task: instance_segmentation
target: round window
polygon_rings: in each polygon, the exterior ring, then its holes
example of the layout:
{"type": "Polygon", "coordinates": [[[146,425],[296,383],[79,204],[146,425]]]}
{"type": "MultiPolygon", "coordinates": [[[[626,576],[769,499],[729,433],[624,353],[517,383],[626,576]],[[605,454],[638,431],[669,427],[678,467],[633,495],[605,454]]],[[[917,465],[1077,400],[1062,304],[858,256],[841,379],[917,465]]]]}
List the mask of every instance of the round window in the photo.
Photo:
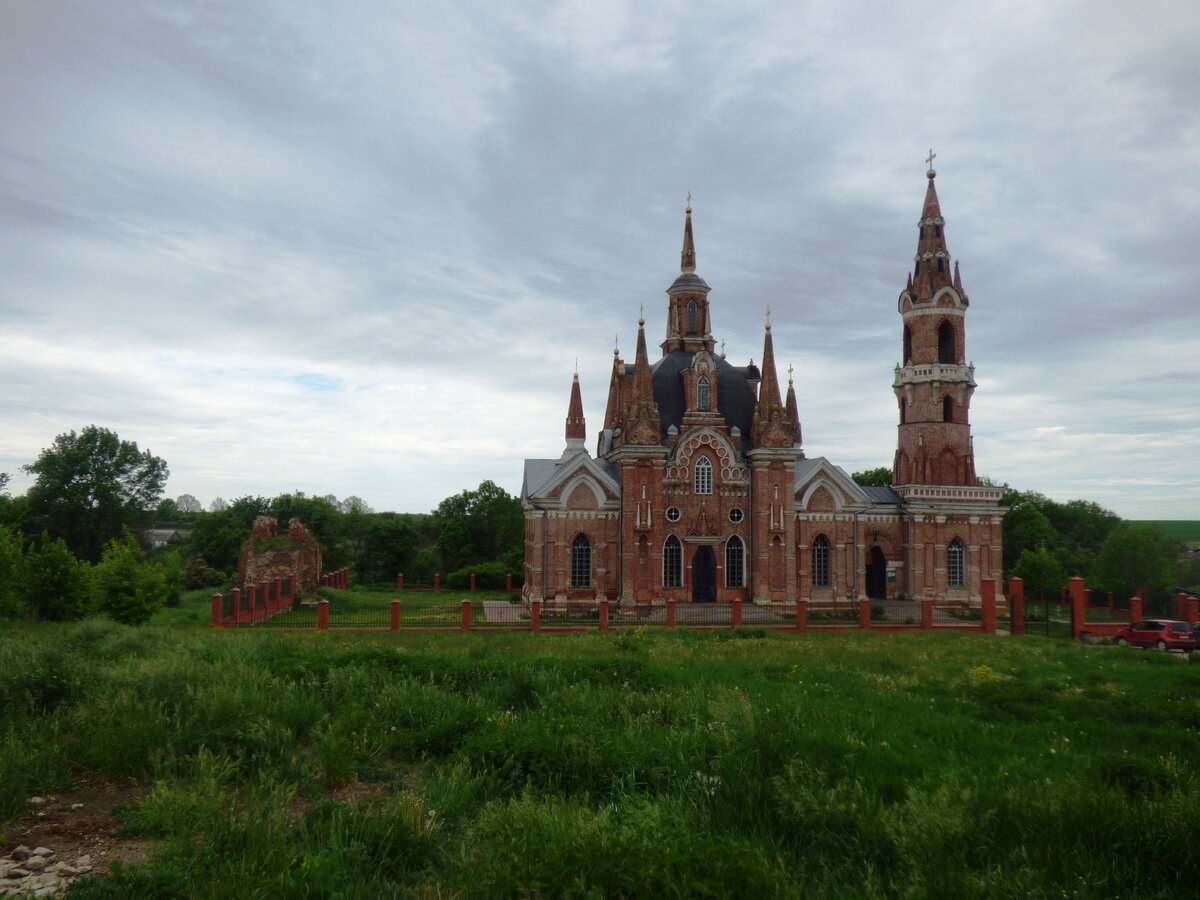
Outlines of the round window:
{"type": "Polygon", "coordinates": [[[673,522],[679,521],[681,517],[681,513],[679,509],[673,506],[668,508],[667,509],[665,514],[668,521],[673,522]]]}
{"type": "Polygon", "coordinates": [[[743,510],[735,507],[730,510],[728,516],[730,521],[734,523],[738,523],[742,521],[744,517],[743,510]]]}

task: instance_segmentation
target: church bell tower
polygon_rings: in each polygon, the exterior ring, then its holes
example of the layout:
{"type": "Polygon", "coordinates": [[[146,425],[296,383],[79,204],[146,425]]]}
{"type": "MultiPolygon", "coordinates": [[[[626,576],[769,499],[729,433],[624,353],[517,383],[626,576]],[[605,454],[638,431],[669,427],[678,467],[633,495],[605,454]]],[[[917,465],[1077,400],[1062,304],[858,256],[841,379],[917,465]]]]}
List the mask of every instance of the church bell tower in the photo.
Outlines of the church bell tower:
{"type": "Polygon", "coordinates": [[[919,236],[914,268],[897,304],[903,321],[902,360],[895,370],[893,387],[899,407],[898,441],[893,470],[893,485],[975,485],[976,477],[969,417],[970,400],[976,385],[973,365],[966,362],[965,319],[969,301],[961,283],[957,261],[951,266],[944,231],[944,223],[935,186],[934,155],[931,150],[927,175],[928,185],[919,225],[919,236]]]}

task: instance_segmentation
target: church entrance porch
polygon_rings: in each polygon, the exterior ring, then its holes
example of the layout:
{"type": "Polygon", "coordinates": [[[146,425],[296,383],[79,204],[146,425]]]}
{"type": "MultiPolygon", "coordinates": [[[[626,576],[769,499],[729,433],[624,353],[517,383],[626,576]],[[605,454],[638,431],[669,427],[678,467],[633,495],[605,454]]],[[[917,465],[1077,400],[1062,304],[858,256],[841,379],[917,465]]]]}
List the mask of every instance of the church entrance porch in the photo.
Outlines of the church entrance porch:
{"type": "Polygon", "coordinates": [[[715,553],[712,546],[706,544],[698,547],[693,557],[691,569],[692,579],[692,602],[714,602],[716,598],[717,566],[715,553]]]}

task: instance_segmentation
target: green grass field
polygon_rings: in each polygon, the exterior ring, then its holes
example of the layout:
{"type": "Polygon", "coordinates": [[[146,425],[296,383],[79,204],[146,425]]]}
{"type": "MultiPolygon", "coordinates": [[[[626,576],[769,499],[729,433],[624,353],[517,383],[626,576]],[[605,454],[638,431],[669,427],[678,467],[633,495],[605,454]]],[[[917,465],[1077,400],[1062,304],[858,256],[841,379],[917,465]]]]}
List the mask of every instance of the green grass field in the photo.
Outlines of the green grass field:
{"type": "Polygon", "coordinates": [[[30,795],[66,791],[82,777],[139,783],[145,790],[119,813],[125,834],[157,841],[151,859],[72,886],[70,897],[947,897],[1194,897],[1200,864],[1200,660],[1050,639],[931,633],[670,632],[637,628],[609,634],[445,633],[331,633],[207,629],[207,595],[198,592],[142,629],[95,621],[63,626],[11,625],[0,639],[0,821],[26,814],[30,795]]]}
{"type": "Polygon", "coordinates": [[[1147,520],[1136,523],[1152,525],[1172,539],[1185,543],[1200,543],[1200,520],[1147,520]]]}

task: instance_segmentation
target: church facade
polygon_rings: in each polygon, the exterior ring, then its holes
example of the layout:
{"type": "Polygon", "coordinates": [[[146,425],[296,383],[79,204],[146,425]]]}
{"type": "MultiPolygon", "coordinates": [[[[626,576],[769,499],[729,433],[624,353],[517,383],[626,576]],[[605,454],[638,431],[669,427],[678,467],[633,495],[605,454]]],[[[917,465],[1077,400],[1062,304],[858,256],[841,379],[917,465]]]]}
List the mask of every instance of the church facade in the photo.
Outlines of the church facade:
{"type": "Polygon", "coordinates": [[[903,354],[892,384],[899,420],[891,487],[862,487],[828,459],[805,457],[794,382],[789,377],[785,396],[776,369],[770,322],[766,323],[761,365],[734,366],[714,350],[707,282],[697,274],[690,205],[686,211],[680,274],[667,290],[666,335],[659,360],[650,363],[643,319],[639,321],[635,360],[628,364],[615,349],[605,415],[593,455],[589,452],[577,373],[571,387],[563,454],[557,459],[526,459],[521,499],[525,514],[525,596],[549,601],[646,603],[655,601],[788,603],[800,597],[817,604],[862,598],[933,599],[979,603],[981,578],[1002,575],[1001,489],[977,485],[968,410],[975,386],[973,366],[967,363],[965,322],[969,301],[947,251],[933,168],[929,169],[915,264],[898,299],[903,354]]]}

